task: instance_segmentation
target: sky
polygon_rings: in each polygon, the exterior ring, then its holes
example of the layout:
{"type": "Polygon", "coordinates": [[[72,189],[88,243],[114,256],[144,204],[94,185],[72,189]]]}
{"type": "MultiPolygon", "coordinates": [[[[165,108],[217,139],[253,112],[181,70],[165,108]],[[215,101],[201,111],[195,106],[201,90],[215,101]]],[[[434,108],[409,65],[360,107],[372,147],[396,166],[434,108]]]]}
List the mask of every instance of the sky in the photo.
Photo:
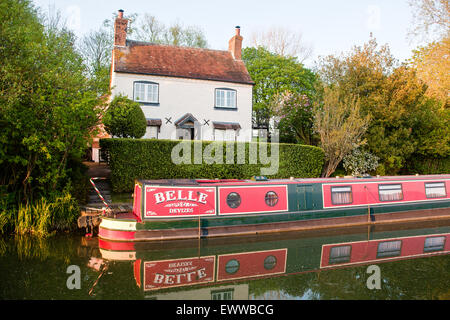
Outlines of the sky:
{"type": "Polygon", "coordinates": [[[234,29],[238,24],[241,28],[241,34],[244,38],[243,47],[250,46],[251,33],[271,27],[282,27],[292,31],[301,33],[306,44],[312,48],[312,56],[304,62],[306,66],[312,66],[319,56],[348,52],[356,45],[362,45],[369,40],[371,32],[380,45],[388,44],[394,57],[401,61],[409,58],[416,45],[407,40],[407,32],[411,28],[412,12],[407,0],[261,0],[184,0],[157,0],[33,0],[34,4],[46,12],[51,5],[60,11],[68,26],[80,37],[92,30],[98,29],[104,20],[111,18],[113,13],[122,8],[126,13],[136,13],[141,16],[148,12],[167,25],[177,21],[186,26],[197,26],[204,32],[210,49],[227,50],[229,40],[234,34],[234,29]]]}

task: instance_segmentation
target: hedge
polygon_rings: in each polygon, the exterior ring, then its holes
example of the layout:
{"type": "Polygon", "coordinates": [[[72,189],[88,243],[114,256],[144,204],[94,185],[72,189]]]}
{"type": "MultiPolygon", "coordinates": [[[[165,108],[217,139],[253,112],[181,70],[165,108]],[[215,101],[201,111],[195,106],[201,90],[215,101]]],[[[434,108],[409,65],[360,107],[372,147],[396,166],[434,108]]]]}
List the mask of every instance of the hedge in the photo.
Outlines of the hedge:
{"type": "Polygon", "coordinates": [[[407,163],[405,167],[404,174],[423,174],[421,175],[430,174],[450,174],[450,157],[432,158],[427,158],[417,156],[419,157],[412,157],[407,163]]]}
{"type": "MultiPolygon", "coordinates": [[[[249,179],[253,176],[265,175],[261,172],[261,168],[269,168],[271,165],[264,161],[264,157],[260,157],[260,152],[255,153],[255,149],[260,148],[267,150],[269,159],[271,155],[271,145],[266,143],[240,142],[228,143],[220,142],[144,139],[124,139],[115,138],[99,140],[102,152],[106,157],[111,170],[110,176],[113,192],[132,192],[135,179],[249,179]],[[181,147],[190,148],[191,152],[186,154],[185,163],[176,164],[171,160],[172,149],[181,147]],[[223,155],[218,154],[214,162],[203,155],[216,155],[209,150],[216,150],[221,147],[223,148],[223,155]],[[195,165],[194,150],[201,150],[201,160],[195,165]],[[234,157],[228,156],[231,163],[227,163],[226,152],[228,145],[229,150],[234,150],[234,157]],[[256,161],[250,161],[251,155],[255,156],[256,161]],[[245,152],[237,152],[245,149],[245,152]],[[245,155],[244,160],[241,155],[245,155]]],[[[316,177],[320,176],[324,162],[324,151],[318,147],[293,144],[278,144],[279,156],[279,165],[276,174],[265,174],[268,178],[311,177],[316,177]]],[[[178,155],[183,156],[184,152],[179,151],[178,155]]]]}

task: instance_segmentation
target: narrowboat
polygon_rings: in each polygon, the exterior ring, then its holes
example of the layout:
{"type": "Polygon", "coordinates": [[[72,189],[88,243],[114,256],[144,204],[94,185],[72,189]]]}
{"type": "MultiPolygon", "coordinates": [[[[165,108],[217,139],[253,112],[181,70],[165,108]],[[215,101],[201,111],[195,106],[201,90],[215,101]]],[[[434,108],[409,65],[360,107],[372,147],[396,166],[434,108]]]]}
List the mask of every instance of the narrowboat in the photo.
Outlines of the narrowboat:
{"type": "Polygon", "coordinates": [[[99,227],[99,237],[106,240],[127,241],[142,241],[215,237],[258,234],[385,223],[400,223],[404,221],[416,221],[447,218],[450,216],[450,198],[446,190],[450,190],[450,175],[439,175],[419,176],[321,178],[270,180],[263,177],[255,177],[249,180],[135,180],[133,207],[132,212],[123,213],[102,217],[99,227]]]}
{"type": "Polygon", "coordinates": [[[419,222],[407,222],[401,226],[392,225],[361,226],[341,229],[305,231],[294,233],[284,233],[280,235],[247,236],[228,238],[216,238],[197,240],[179,240],[164,242],[164,246],[157,242],[125,242],[109,241],[100,239],[98,244],[103,265],[132,261],[132,271],[136,283],[145,297],[153,299],[249,299],[248,283],[253,280],[342,268],[430,257],[450,254],[450,219],[446,220],[419,222]]]}

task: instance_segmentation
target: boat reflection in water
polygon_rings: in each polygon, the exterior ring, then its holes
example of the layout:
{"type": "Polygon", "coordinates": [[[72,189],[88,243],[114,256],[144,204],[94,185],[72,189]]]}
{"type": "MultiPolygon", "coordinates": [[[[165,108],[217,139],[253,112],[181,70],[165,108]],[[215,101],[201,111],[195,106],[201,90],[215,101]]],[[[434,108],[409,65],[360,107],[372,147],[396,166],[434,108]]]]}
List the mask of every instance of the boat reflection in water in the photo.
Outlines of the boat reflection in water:
{"type": "MultiPolygon", "coordinates": [[[[346,268],[364,265],[381,264],[387,262],[450,254],[450,221],[413,223],[398,225],[382,225],[334,230],[287,233],[256,237],[222,238],[178,241],[152,242],[112,242],[99,239],[100,252],[105,265],[127,261],[132,263],[135,282],[145,298],[178,300],[211,299],[221,300],[259,298],[249,291],[249,286],[254,280],[274,278],[280,280],[286,276],[305,273],[316,273],[319,277],[321,271],[336,268],[346,268]]],[[[367,280],[361,279],[361,286],[365,287],[367,280]]],[[[98,267],[98,261],[93,261],[92,265],[98,267]]]]}

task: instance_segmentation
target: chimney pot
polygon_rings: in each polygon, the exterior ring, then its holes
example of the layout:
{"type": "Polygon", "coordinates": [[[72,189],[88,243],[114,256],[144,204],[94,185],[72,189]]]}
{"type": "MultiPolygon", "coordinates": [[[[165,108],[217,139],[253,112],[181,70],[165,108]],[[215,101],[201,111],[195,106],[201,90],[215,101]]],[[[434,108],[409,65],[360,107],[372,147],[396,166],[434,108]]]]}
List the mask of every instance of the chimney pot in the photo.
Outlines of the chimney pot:
{"type": "Polygon", "coordinates": [[[116,19],[115,18],[114,31],[114,45],[117,46],[126,46],[126,38],[127,30],[128,20],[123,18],[123,10],[118,10],[118,15],[116,19]]]}
{"type": "Polygon", "coordinates": [[[235,60],[241,60],[242,52],[241,54],[242,48],[242,42],[243,38],[240,34],[240,26],[236,26],[235,29],[236,33],[229,41],[229,51],[232,55],[235,60]]]}

